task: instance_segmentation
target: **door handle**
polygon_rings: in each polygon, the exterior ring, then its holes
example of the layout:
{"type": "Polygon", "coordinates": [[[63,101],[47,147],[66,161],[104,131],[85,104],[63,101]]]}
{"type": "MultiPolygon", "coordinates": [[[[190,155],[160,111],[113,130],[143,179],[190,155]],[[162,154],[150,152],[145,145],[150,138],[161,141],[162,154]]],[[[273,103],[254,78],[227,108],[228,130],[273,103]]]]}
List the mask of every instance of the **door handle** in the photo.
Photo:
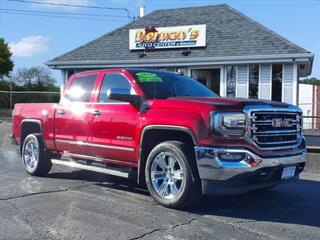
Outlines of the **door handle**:
{"type": "Polygon", "coordinates": [[[65,113],[65,111],[61,109],[57,110],[57,113],[60,115],[64,115],[65,113]]]}
{"type": "Polygon", "coordinates": [[[100,116],[101,114],[102,113],[98,110],[93,110],[92,109],[91,114],[95,116],[100,116]]]}

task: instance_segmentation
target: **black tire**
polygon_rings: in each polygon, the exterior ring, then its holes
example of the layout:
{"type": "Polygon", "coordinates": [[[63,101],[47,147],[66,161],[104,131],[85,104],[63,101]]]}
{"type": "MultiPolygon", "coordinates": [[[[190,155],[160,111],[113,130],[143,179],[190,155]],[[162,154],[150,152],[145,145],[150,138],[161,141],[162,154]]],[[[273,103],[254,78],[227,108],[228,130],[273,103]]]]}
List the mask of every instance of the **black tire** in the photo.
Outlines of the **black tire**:
{"type": "Polygon", "coordinates": [[[176,141],[167,141],[160,144],[153,148],[149,155],[146,163],[145,172],[146,185],[152,197],[161,205],[166,207],[171,208],[179,209],[191,206],[200,198],[201,194],[201,187],[195,159],[195,156],[192,145],[176,141]],[[181,182],[179,192],[175,197],[171,199],[167,199],[159,195],[155,189],[152,182],[151,177],[151,167],[153,162],[158,155],[164,153],[172,154],[175,158],[179,158],[181,163],[181,169],[184,173],[182,175],[184,179],[181,182]]]}
{"type": "Polygon", "coordinates": [[[251,192],[258,193],[262,193],[270,191],[275,187],[278,185],[270,185],[272,186],[267,186],[265,187],[252,190],[251,191],[251,192]]]}
{"type": "Polygon", "coordinates": [[[51,169],[52,165],[51,159],[48,156],[44,143],[42,135],[38,133],[33,133],[35,134],[31,134],[26,137],[23,143],[22,152],[21,157],[22,155],[22,161],[27,172],[28,173],[33,176],[46,176],[51,169]],[[38,159],[36,163],[31,167],[26,163],[26,159],[28,155],[29,151],[28,152],[27,145],[31,143],[30,142],[34,143],[38,146],[34,152],[37,152],[38,159]]]}

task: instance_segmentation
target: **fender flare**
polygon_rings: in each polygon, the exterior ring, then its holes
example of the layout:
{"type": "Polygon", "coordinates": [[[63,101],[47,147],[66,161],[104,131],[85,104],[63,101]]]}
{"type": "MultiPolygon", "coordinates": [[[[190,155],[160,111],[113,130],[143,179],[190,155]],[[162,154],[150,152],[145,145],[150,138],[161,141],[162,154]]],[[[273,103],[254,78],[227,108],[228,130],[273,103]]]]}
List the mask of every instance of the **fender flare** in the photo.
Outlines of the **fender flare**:
{"type": "Polygon", "coordinates": [[[139,149],[139,158],[138,162],[137,179],[138,184],[139,182],[140,174],[142,161],[141,160],[142,146],[143,140],[145,133],[149,130],[155,130],[153,129],[160,130],[173,130],[182,132],[186,133],[191,137],[192,141],[195,146],[197,145],[197,140],[191,129],[187,128],[187,127],[172,125],[146,125],[141,132],[140,138],[139,149]]]}
{"type": "MultiPolygon", "coordinates": [[[[43,138],[43,131],[42,124],[41,120],[37,119],[27,118],[25,119],[23,119],[20,124],[20,155],[22,151],[22,144],[23,146],[22,137],[22,130],[24,123],[34,123],[39,125],[40,132],[42,135],[43,138]]],[[[43,141],[44,145],[44,146],[46,149],[46,145],[45,141],[43,141]]]]}

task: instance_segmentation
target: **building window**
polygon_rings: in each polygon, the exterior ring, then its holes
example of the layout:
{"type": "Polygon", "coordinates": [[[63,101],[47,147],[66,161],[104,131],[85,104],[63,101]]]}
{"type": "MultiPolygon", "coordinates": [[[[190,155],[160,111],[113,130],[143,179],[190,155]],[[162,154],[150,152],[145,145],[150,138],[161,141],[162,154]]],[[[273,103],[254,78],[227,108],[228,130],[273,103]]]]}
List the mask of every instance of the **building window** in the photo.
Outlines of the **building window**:
{"type": "Polygon", "coordinates": [[[281,102],[282,98],[282,76],[283,68],[282,64],[273,64],[272,67],[272,100],[281,102]]]}
{"type": "Polygon", "coordinates": [[[252,98],[257,99],[258,97],[259,79],[259,65],[249,65],[249,98],[252,98]]]}
{"type": "Polygon", "coordinates": [[[236,85],[236,67],[234,66],[227,66],[227,97],[235,97],[236,85]]]}

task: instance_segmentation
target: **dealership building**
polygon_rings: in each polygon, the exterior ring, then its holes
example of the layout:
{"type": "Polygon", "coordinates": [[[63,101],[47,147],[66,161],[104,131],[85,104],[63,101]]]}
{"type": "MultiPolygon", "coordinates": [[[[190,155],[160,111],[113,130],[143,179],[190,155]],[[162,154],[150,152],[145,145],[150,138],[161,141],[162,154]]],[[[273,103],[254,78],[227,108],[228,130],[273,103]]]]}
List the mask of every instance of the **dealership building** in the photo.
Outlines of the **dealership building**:
{"type": "Polygon", "coordinates": [[[299,77],[305,77],[311,74],[313,62],[313,54],[286,39],[269,29],[227,5],[223,4],[211,6],[156,10],[144,16],[143,9],[141,9],[139,18],[86,44],[53,59],[46,63],[50,68],[61,70],[64,82],[71,74],[90,70],[120,67],[139,67],[178,72],[191,76],[224,97],[234,97],[266,99],[298,104],[299,95],[298,84],[299,77]]]}

